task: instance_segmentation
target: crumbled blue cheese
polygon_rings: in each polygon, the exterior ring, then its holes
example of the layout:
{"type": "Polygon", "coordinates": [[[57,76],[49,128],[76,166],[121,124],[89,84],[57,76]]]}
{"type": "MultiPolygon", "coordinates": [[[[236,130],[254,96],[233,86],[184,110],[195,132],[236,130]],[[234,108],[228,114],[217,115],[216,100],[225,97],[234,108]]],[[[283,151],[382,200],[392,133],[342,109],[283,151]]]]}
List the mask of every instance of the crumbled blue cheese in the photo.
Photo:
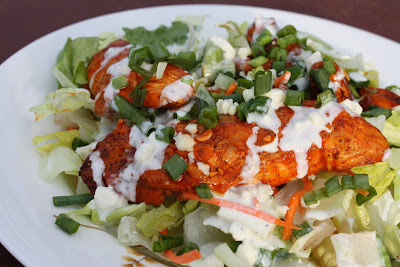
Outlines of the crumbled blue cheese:
{"type": "Polygon", "coordinates": [[[138,147],[134,156],[137,161],[141,163],[143,163],[149,160],[152,156],[155,150],[155,146],[153,144],[149,143],[143,143],[138,147]]]}
{"type": "Polygon", "coordinates": [[[321,61],[322,61],[322,57],[320,52],[318,51],[314,53],[309,57],[305,59],[305,63],[307,68],[308,73],[311,69],[311,66],[315,63],[321,61]]]}
{"type": "Polygon", "coordinates": [[[217,103],[216,104],[218,112],[218,114],[222,114],[227,115],[227,114],[231,115],[235,115],[237,107],[239,104],[235,102],[234,103],[232,99],[219,99],[217,103]]]}
{"type": "Polygon", "coordinates": [[[195,134],[197,131],[197,124],[188,124],[185,128],[185,130],[192,134],[195,134]]]}
{"type": "Polygon", "coordinates": [[[209,175],[210,173],[210,167],[209,165],[202,162],[198,162],[196,163],[198,168],[198,169],[202,171],[205,175],[209,175]]]}
{"type": "Polygon", "coordinates": [[[195,145],[195,141],[192,136],[191,136],[187,134],[182,134],[180,131],[174,138],[176,146],[179,150],[184,151],[192,152],[193,150],[193,146],[195,145]]]}
{"type": "Polygon", "coordinates": [[[243,99],[244,97],[245,102],[248,102],[250,99],[255,98],[254,92],[254,88],[249,88],[251,89],[245,89],[242,94],[243,94],[243,99]]]}
{"type": "Polygon", "coordinates": [[[250,48],[248,47],[241,47],[243,48],[239,48],[237,52],[238,56],[243,59],[247,59],[248,57],[249,56],[250,56],[252,52],[250,48]]]}
{"type": "Polygon", "coordinates": [[[97,210],[105,211],[106,210],[112,210],[125,205],[127,204],[127,200],[123,197],[114,191],[112,187],[111,186],[107,187],[103,187],[101,186],[96,189],[95,193],[94,198],[95,205],[97,210]]]}
{"type": "Polygon", "coordinates": [[[359,103],[354,101],[348,100],[350,99],[346,99],[339,104],[341,104],[349,108],[350,110],[359,115],[361,114],[363,110],[359,103]]]}
{"type": "Polygon", "coordinates": [[[277,107],[281,107],[284,106],[286,95],[285,91],[284,91],[280,89],[271,89],[269,92],[264,95],[265,96],[269,97],[271,100],[272,101],[271,104],[272,105],[277,108],[277,107]]]}

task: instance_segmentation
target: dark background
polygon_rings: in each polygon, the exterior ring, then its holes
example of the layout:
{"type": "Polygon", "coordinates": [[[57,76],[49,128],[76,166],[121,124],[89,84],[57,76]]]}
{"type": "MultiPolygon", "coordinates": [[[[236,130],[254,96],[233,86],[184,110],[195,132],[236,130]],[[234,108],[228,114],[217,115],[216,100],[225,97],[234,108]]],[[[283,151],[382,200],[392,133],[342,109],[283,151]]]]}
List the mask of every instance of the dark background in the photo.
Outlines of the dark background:
{"type": "MultiPolygon", "coordinates": [[[[222,1],[196,1],[172,0],[168,1],[156,0],[123,0],[117,1],[71,0],[67,1],[51,0],[0,0],[0,34],[2,42],[0,52],[0,64],[14,53],[26,45],[40,37],[57,29],[85,19],[105,14],[124,10],[161,5],[205,3],[216,4],[234,4],[256,6],[272,8],[296,12],[329,19],[360,28],[386,37],[400,43],[400,0],[394,0],[274,0],[222,1]]],[[[0,246],[0,266],[21,266],[21,264],[10,255],[4,247],[0,246]]]]}

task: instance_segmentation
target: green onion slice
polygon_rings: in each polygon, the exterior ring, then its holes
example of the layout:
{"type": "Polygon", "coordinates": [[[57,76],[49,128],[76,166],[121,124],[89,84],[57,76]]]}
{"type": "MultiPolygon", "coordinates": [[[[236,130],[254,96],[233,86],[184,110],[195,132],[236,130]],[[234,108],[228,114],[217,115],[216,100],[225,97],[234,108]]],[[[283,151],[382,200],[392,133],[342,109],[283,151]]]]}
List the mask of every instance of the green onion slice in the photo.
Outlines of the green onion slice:
{"type": "Polygon", "coordinates": [[[224,90],[227,90],[230,86],[232,83],[237,82],[234,79],[222,73],[219,73],[215,81],[215,86],[224,90]]]}
{"type": "Polygon", "coordinates": [[[247,89],[249,89],[254,86],[254,82],[250,80],[248,80],[244,78],[240,78],[238,79],[237,80],[238,86],[243,87],[247,89]]]}
{"type": "Polygon", "coordinates": [[[152,246],[152,251],[155,252],[160,252],[177,247],[182,245],[183,243],[183,238],[181,237],[167,237],[163,235],[159,234],[159,235],[161,238],[161,240],[157,241],[153,241],[152,246]]]}
{"type": "Polygon", "coordinates": [[[77,194],[79,195],[63,196],[57,196],[53,197],[53,202],[54,206],[58,206],[77,205],[81,205],[86,204],[91,200],[93,199],[93,195],[89,194],[77,194]]]}
{"type": "Polygon", "coordinates": [[[198,89],[196,93],[196,97],[204,101],[209,105],[207,106],[216,106],[216,105],[215,101],[211,95],[208,91],[203,84],[201,84],[198,89]]]}
{"type": "Polygon", "coordinates": [[[272,86],[272,74],[270,71],[264,72],[266,71],[259,71],[255,74],[254,87],[254,95],[256,96],[260,96],[265,94],[271,90],[272,86]]]}
{"type": "Polygon", "coordinates": [[[242,94],[238,93],[237,94],[233,94],[227,95],[222,96],[221,99],[232,99],[234,103],[235,102],[239,103],[239,104],[244,102],[244,99],[242,94]]]}
{"type": "Polygon", "coordinates": [[[196,246],[198,245],[192,242],[190,242],[186,244],[184,248],[176,253],[177,256],[179,256],[193,250],[200,250],[198,246],[196,246]]]}
{"type": "Polygon", "coordinates": [[[360,206],[369,201],[376,196],[377,196],[377,193],[374,187],[370,186],[368,190],[368,195],[365,196],[359,193],[356,196],[356,202],[358,206],[360,206]]]}
{"type": "Polygon", "coordinates": [[[89,143],[84,141],[81,139],[77,137],[76,136],[73,140],[71,145],[73,150],[75,150],[79,147],[85,146],[89,144],[89,143]]]}
{"type": "Polygon", "coordinates": [[[305,220],[300,226],[301,229],[297,230],[293,230],[293,236],[295,236],[297,240],[298,239],[303,236],[311,232],[313,229],[305,220]]]}
{"type": "Polygon", "coordinates": [[[273,61],[272,66],[272,68],[276,70],[277,73],[279,73],[285,69],[286,63],[285,61],[273,61]]]}
{"type": "Polygon", "coordinates": [[[195,190],[199,197],[205,199],[209,199],[213,198],[213,195],[208,185],[209,184],[200,184],[195,187],[195,190]]]}
{"type": "Polygon", "coordinates": [[[203,125],[208,129],[214,128],[218,123],[218,114],[217,107],[213,107],[209,106],[202,109],[198,117],[198,122],[203,125]]]}
{"type": "Polygon", "coordinates": [[[63,213],[62,213],[60,214],[59,214],[55,222],[56,225],[58,226],[67,233],[70,234],[72,234],[76,232],[79,228],[80,224],[74,220],[70,218],[70,217],[63,213]]]}
{"type": "Polygon", "coordinates": [[[332,60],[330,60],[325,62],[324,63],[324,68],[329,76],[330,76],[335,73],[336,73],[336,69],[332,60]]]}
{"type": "Polygon", "coordinates": [[[251,45],[252,54],[253,58],[257,58],[259,56],[266,56],[266,52],[264,46],[259,44],[255,42],[254,41],[251,45]]]}
{"type": "Polygon", "coordinates": [[[205,62],[210,63],[219,63],[223,58],[223,50],[218,46],[213,44],[206,50],[204,58],[205,62]]]}
{"type": "Polygon", "coordinates": [[[296,28],[292,25],[287,25],[281,29],[277,32],[277,37],[279,37],[280,38],[289,34],[295,34],[297,32],[296,28]]]}
{"type": "Polygon", "coordinates": [[[331,90],[326,90],[317,95],[317,100],[316,105],[317,107],[321,107],[330,102],[334,100],[334,95],[331,90]]]}
{"type": "Polygon", "coordinates": [[[237,249],[240,244],[242,244],[242,241],[227,241],[226,243],[228,246],[232,251],[232,252],[236,253],[237,249]]]}
{"type": "Polygon", "coordinates": [[[316,204],[317,202],[316,198],[315,197],[315,193],[314,191],[310,191],[305,193],[304,192],[303,197],[305,204],[309,206],[309,205],[316,204]]]}
{"type": "Polygon", "coordinates": [[[290,67],[286,69],[285,70],[285,71],[289,71],[291,73],[290,80],[287,82],[290,84],[296,80],[297,78],[305,76],[304,75],[304,70],[301,66],[297,65],[295,66],[290,67]]]}
{"type": "Polygon", "coordinates": [[[354,185],[353,176],[351,175],[343,175],[341,180],[343,189],[350,189],[354,190],[355,186],[354,185]]]}
{"type": "Polygon", "coordinates": [[[324,68],[317,68],[319,69],[314,69],[310,71],[310,74],[312,78],[320,90],[324,91],[329,90],[329,87],[328,87],[330,80],[329,76],[327,72],[324,68]]]}
{"type": "Polygon", "coordinates": [[[335,176],[331,178],[325,183],[325,188],[327,196],[330,197],[339,192],[342,191],[343,188],[342,188],[341,184],[340,184],[337,176],[335,176]]]}
{"type": "Polygon", "coordinates": [[[122,75],[111,79],[112,87],[115,89],[120,89],[129,85],[128,81],[125,75],[122,75]]]}
{"type": "Polygon", "coordinates": [[[146,88],[142,88],[134,91],[133,98],[133,104],[138,107],[142,107],[147,93],[147,89],[146,88]]]}
{"type": "Polygon", "coordinates": [[[174,179],[172,180],[177,180],[180,175],[188,168],[188,164],[177,154],[175,154],[162,166],[164,170],[168,172],[168,174],[174,179]]]}
{"type": "Polygon", "coordinates": [[[379,107],[374,109],[362,112],[361,115],[363,117],[377,117],[381,115],[384,115],[386,118],[387,120],[392,114],[392,110],[388,108],[385,108],[379,107]]]}
{"type": "Polygon", "coordinates": [[[272,36],[270,32],[266,29],[264,29],[259,35],[258,37],[257,35],[256,41],[259,45],[264,46],[272,41],[272,36]]]}
{"type": "Polygon", "coordinates": [[[187,121],[191,119],[191,118],[190,114],[184,111],[176,111],[175,113],[174,111],[173,118],[178,120],[181,121],[187,121]]]}
{"type": "Polygon", "coordinates": [[[160,126],[156,129],[155,134],[156,139],[170,144],[175,134],[175,131],[173,127],[169,126],[160,126]]]}
{"type": "Polygon", "coordinates": [[[286,94],[285,103],[286,106],[301,106],[304,99],[305,98],[304,91],[290,90],[288,90],[286,94]]]}
{"type": "Polygon", "coordinates": [[[254,67],[257,67],[262,65],[268,62],[269,59],[264,56],[260,56],[258,57],[253,59],[247,62],[250,65],[254,67]]]}
{"type": "Polygon", "coordinates": [[[165,59],[171,56],[170,52],[168,50],[164,45],[162,42],[157,42],[148,45],[148,52],[151,57],[153,61],[161,59],[165,59]]]}

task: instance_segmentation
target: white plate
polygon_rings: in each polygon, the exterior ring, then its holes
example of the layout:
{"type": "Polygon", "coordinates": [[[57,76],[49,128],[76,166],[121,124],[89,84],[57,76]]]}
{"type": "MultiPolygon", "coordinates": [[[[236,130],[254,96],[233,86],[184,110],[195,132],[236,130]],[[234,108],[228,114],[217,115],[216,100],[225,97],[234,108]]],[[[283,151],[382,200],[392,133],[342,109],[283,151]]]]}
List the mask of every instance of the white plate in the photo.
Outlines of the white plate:
{"type": "Polygon", "coordinates": [[[66,235],[55,226],[53,215],[68,210],[64,208],[55,208],[52,204],[52,196],[56,195],[71,194],[70,190],[60,181],[48,183],[42,181],[38,175],[39,158],[30,140],[38,128],[34,120],[34,116],[27,109],[43,101],[46,93],[56,89],[56,81],[51,72],[51,68],[55,62],[57,54],[63,46],[67,37],[75,38],[81,36],[95,36],[100,33],[112,31],[122,35],[122,27],[134,27],[143,25],[150,29],[162,24],[169,24],[178,15],[208,15],[205,25],[206,29],[211,27],[211,31],[206,34],[225,35],[225,31],[214,26],[218,23],[223,23],[228,20],[252,22],[256,14],[276,18],[278,25],[294,24],[299,30],[311,33],[327,41],[334,47],[351,52],[362,52],[366,61],[372,61],[380,72],[382,86],[393,84],[400,85],[400,75],[398,75],[398,62],[400,62],[400,44],[374,34],[341,24],[309,16],[269,9],[239,6],[215,5],[187,5],[183,6],[171,6],[140,9],[116,13],[87,20],[61,29],[45,36],[23,48],[3,63],[0,67],[0,86],[3,97],[0,122],[2,126],[1,137],[1,177],[0,196],[1,202],[0,239],[3,245],[19,260],[26,266],[119,266],[127,262],[120,257],[127,254],[125,248],[119,245],[115,239],[106,233],[90,229],[81,228],[74,236],[66,235]]]}

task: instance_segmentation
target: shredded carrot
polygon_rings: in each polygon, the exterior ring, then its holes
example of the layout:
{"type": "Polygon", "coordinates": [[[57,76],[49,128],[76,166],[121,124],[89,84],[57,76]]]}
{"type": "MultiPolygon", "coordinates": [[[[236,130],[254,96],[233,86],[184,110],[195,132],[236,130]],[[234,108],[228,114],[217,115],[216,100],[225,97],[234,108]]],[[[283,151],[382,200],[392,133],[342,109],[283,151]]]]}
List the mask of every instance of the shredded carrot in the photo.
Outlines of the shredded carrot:
{"type": "Polygon", "coordinates": [[[299,229],[299,228],[285,221],[280,220],[271,215],[264,212],[260,210],[257,210],[253,208],[236,203],[221,199],[217,198],[205,199],[199,198],[197,194],[189,193],[183,193],[182,196],[187,199],[192,199],[203,202],[227,208],[241,212],[261,219],[270,223],[278,225],[292,229],[299,229]]]}
{"type": "Polygon", "coordinates": [[[364,190],[355,190],[355,192],[359,193],[365,196],[366,196],[370,193],[368,191],[364,190]]]}
{"type": "Polygon", "coordinates": [[[226,92],[225,95],[229,95],[233,93],[237,86],[237,83],[235,82],[233,82],[229,87],[226,92]]]}
{"type": "Polygon", "coordinates": [[[160,232],[161,234],[167,236],[168,234],[168,228],[165,228],[164,230],[160,232]]]}
{"type": "Polygon", "coordinates": [[[202,258],[202,254],[198,251],[200,250],[192,250],[183,254],[179,256],[178,256],[171,250],[173,249],[169,249],[164,251],[165,256],[170,260],[177,264],[186,264],[198,259],[200,259],[202,258]]]}
{"type": "Polygon", "coordinates": [[[286,84],[289,81],[291,76],[291,72],[290,71],[286,71],[286,72],[275,80],[274,84],[274,88],[280,88],[278,87],[282,84],[286,84]]]}
{"type": "MultiPolygon", "coordinates": [[[[289,202],[288,206],[289,208],[286,214],[285,221],[285,222],[289,224],[293,224],[294,217],[297,209],[299,205],[301,197],[303,196],[303,194],[313,189],[313,186],[311,182],[308,178],[309,177],[306,177],[301,180],[304,182],[304,186],[303,190],[301,190],[293,194],[289,202]]],[[[284,240],[288,240],[292,234],[292,229],[288,227],[285,227],[283,231],[282,239],[284,240]]]]}

